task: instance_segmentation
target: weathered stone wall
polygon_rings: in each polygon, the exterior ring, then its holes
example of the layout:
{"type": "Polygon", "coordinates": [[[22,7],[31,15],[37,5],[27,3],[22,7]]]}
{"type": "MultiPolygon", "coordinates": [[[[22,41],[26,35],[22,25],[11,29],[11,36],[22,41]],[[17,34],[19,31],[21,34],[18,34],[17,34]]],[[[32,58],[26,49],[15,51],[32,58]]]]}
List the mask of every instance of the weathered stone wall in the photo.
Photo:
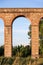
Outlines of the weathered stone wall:
{"type": "Polygon", "coordinates": [[[32,27],[31,30],[32,28],[31,33],[31,37],[32,43],[31,56],[33,58],[37,57],[38,59],[39,55],[39,22],[41,17],[43,17],[43,8],[0,8],[0,19],[1,17],[4,21],[4,36],[5,34],[4,38],[5,36],[4,49],[4,53],[5,57],[11,57],[12,55],[12,25],[14,20],[18,17],[22,16],[28,18],[31,22],[32,27]]]}

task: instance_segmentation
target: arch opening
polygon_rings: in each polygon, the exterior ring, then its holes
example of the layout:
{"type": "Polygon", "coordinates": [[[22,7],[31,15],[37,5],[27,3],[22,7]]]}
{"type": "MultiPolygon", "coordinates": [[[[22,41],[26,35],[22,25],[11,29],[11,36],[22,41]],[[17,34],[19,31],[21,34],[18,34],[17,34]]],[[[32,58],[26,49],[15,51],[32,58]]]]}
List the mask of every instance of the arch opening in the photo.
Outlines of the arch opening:
{"type": "Polygon", "coordinates": [[[39,45],[40,43],[39,48],[39,53],[40,57],[43,57],[43,16],[40,20],[39,25],[39,45]]]}
{"type": "Polygon", "coordinates": [[[4,56],[4,23],[3,19],[0,18],[0,56],[4,56]]]}
{"type": "MultiPolygon", "coordinates": [[[[13,48],[14,48],[14,50],[13,51],[15,51],[15,47],[17,52],[17,55],[22,56],[22,55],[20,55],[20,53],[18,54],[18,52],[21,52],[20,49],[22,49],[22,53],[23,53],[23,49],[24,49],[24,52],[26,52],[26,48],[28,52],[27,52],[27,55],[30,55],[31,54],[31,49],[30,49],[30,41],[31,41],[30,34],[32,33],[30,32],[31,22],[24,17],[22,16],[16,17],[16,19],[13,20],[13,24],[12,24],[12,43],[13,43],[13,48]],[[22,49],[22,48],[24,48],[22,49]],[[17,50],[17,49],[19,49],[17,50]]],[[[15,53],[12,54],[15,55],[15,53]]],[[[25,55],[25,53],[24,54],[25,55]]]]}

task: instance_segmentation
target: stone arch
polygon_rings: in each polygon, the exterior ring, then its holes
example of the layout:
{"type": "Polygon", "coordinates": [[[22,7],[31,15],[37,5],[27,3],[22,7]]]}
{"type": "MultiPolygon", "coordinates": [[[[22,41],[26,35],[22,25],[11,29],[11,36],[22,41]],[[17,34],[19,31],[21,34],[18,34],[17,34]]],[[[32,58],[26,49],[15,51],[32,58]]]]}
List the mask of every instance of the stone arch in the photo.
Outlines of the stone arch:
{"type": "Polygon", "coordinates": [[[25,19],[31,24],[30,20],[29,20],[25,17],[21,15],[22,16],[17,16],[13,21],[13,22],[17,19],[23,17],[25,19]]]}
{"type": "Polygon", "coordinates": [[[13,23],[13,21],[20,17],[24,17],[30,21],[31,24],[31,18],[24,14],[18,14],[16,15],[12,18],[11,26],[13,23]]]}
{"type": "Polygon", "coordinates": [[[12,26],[13,24],[14,23],[16,19],[23,17],[24,19],[25,21],[25,19],[28,20],[24,22],[29,22],[28,25],[30,23],[31,24],[30,20],[23,15],[20,15],[16,17],[13,19],[12,26]]]}
{"type": "Polygon", "coordinates": [[[43,21],[43,17],[40,17],[39,22],[40,25],[41,21],[42,19],[43,21]]]}

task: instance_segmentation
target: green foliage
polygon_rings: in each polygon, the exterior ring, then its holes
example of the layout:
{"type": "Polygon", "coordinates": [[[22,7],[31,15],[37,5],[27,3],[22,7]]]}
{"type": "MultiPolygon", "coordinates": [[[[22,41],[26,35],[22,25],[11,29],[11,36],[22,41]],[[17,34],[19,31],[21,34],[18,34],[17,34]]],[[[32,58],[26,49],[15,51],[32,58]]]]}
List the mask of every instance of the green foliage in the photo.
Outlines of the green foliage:
{"type": "Polygon", "coordinates": [[[40,20],[39,27],[39,38],[42,39],[43,39],[43,19],[41,22],[40,20]]]}
{"type": "Polygon", "coordinates": [[[39,39],[40,47],[39,51],[40,55],[42,55],[43,57],[43,19],[42,19],[39,24],[39,35],[40,41],[39,39]]]}
{"type": "Polygon", "coordinates": [[[14,65],[28,65],[30,60],[30,57],[23,57],[25,58],[21,57],[16,57],[15,62],[14,60],[14,65]]]}
{"type": "Polygon", "coordinates": [[[17,46],[15,47],[13,47],[12,54],[13,56],[17,54],[17,46]]]}
{"type": "Polygon", "coordinates": [[[25,47],[21,49],[21,55],[22,57],[26,57],[30,55],[31,55],[31,51],[30,46],[25,46],[25,47]]]}
{"type": "Polygon", "coordinates": [[[12,65],[14,61],[14,58],[13,57],[9,58],[4,57],[0,57],[0,65],[12,65]]]}
{"type": "MultiPolygon", "coordinates": [[[[21,45],[22,46],[17,45],[19,46],[14,46],[12,50],[12,55],[15,56],[26,57],[30,55],[31,53],[31,49],[29,45],[25,46],[25,47],[21,45]]],[[[4,56],[4,46],[1,46],[0,49],[0,56],[4,56]]]]}
{"type": "Polygon", "coordinates": [[[29,45],[25,46],[25,47],[21,45],[22,46],[19,46],[13,47],[13,55],[22,57],[26,57],[30,55],[31,53],[31,49],[29,45]]]}
{"type": "Polygon", "coordinates": [[[28,35],[30,38],[28,39],[31,39],[31,26],[30,24],[29,29],[28,35]]]}
{"type": "Polygon", "coordinates": [[[3,56],[4,54],[4,46],[0,46],[0,56],[3,56]]]}

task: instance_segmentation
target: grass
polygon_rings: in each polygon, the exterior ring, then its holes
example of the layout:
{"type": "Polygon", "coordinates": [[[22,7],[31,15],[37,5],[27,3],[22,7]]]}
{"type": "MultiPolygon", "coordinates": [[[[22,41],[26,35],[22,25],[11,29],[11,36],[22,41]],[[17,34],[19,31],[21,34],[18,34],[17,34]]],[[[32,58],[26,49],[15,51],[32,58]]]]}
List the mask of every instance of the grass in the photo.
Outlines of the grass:
{"type": "Polygon", "coordinates": [[[43,65],[43,58],[39,58],[38,63],[39,61],[39,65],[43,65]]]}
{"type": "MultiPolygon", "coordinates": [[[[26,57],[22,58],[24,57],[14,57],[8,58],[4,57],[0,57],[0,65],[29,65],[30,61],[31,61],[31,57],[30,56],[26,57]]],[[[43,65],[43,58],[39,58],[36,65],[43,65]]],[[[33,63],[33,65],[34,65],[34,64],[33,63]]]]}
{"type": "Polygon", "coordinates": [[[15,58],[11,57],[12,58],[0,57],[0,65],[12,65],[12,63],[13,63],[15,58]]]}
{"type": "Polygon", "coordinates": [[[15,61],[14,61],[13,65],[25,65],[29,64],[30,58],[31,57],[24,57],[26,58],[20,57],[16,57],[15,61]]]}

